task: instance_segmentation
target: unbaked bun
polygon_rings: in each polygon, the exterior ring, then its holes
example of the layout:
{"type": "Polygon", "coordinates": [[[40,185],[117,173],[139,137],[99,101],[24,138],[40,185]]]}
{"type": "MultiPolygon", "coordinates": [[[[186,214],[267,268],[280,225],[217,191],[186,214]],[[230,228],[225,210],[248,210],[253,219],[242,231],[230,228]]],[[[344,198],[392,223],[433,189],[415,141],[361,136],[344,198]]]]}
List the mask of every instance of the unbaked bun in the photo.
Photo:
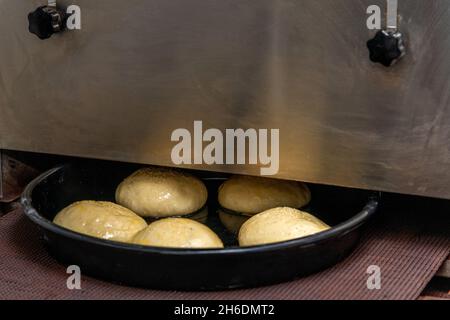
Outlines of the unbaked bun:
{"type": "Polygon", "coordinates": [[[287,207],[300,208],[309,203],[311,199],[311,195],[307,186],[303,183],[295,181],[279,180],[271,178],[246,176],[235,175],[223,183],[219,189],[218,200],[221,206],[227,209],[248,214],[254,214],[259,213],[265,210],[277,207],[287,207]]]}
{"type": "Polygon", "coordinates": [[[230,232],[234,234],[237,234],[243,223],[247,221],[250,217],[245,215],[233,213],[226,212],[223,208],[219,208],[217,211],[220,220],[224,227],[230,232]]]}
{"type": "Polygon", "coordinates": [[[151,223],[148,227],[137,234],[133,240],[135,244],[160,247],[183,248],[223,248],[223,244],[219,237],[210,229],[206,226],[190,219],[182,218],[165,218],[151,223]]]}
{"type": "Polygon", "coordinates": [[[130,242],[133,237],[140,231],[147,227],[146,221],[128,209],[116,204],[110,202],[94,201],[81,201],[72,204],[59,212],[54,219],[54,223],[58,225],[76,232],[99,238],[123,242],[130,242]]]}
{"type": "Polygon", "coordinates": [[[296,209],[283,207],[281,208],[274,208],[263,212],[254,216],[244,223],[240,229],[238,238],[240,246],[253,246],[281,242],[295,239],[307,236],[324,231],[330,228],[327,224],[310,214],[296,209]]]}
{"type": "Polygon", "coordinates": [[[156,218],[188,215],[197,211],[203,207],[207,200],[207,189],[201,180],[189,174],[169,169],[163,168],[149,167],[137,171],[123,181],[118,187],[116,191],[116,202],[132,210],[142,217],[149,217],[156,218]]]}

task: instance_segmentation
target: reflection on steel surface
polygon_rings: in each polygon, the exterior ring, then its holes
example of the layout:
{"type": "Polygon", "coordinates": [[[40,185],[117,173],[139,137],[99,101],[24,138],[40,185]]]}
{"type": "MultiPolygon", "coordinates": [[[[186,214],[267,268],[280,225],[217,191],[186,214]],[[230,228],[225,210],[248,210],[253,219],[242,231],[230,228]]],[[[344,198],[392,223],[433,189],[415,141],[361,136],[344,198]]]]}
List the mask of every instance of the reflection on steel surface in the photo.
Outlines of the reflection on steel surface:
{"type": "MultiPolygon", "coordinates": [[[[54,35],[51,39],[40,41],[27,32],[26,15],[43,1],[0,1],[0,37],[3,45],[0,54],[0,147],[6,148],[169,165],[172,146],[170,135],[174,129],[188,127],[195,120],[202,120],[205,126],[216,128],[280,128],[280,177],[334,184],[450,198],[450,121],[450,12],[447,0],[434,0],[432,5],[422,0],[399,1],[400,27],[406,38],[408,53],[401,62],[388,69],[369,62],[366,43],[376,32],[366,28],[367,7],[373,4],[385,7],[385,0],[233,0],[229,1],[137,0],[60,0],[61,5],[77,4],[83,11],[83,29],[54,35]]],[[[201,166],[200,168],[220,171],[259,174],[258,168],[251,166],[218,166],[201,166]]]]}

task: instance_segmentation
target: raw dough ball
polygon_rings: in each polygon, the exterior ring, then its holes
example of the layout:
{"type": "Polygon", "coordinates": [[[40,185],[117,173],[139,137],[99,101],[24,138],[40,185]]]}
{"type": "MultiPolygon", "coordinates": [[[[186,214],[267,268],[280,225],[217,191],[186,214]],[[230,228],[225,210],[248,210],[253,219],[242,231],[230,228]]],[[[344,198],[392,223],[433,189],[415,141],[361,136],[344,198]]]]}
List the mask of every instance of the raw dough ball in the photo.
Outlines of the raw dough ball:
{"type": "Polygon", "coordinates": [[[210,229],[206,226],[198,222],[184,218],[166,218],[152,223],[145,229],[140,232],[134,237],[133,242],[137,244],[150,246],[178,248],[223,248],[223,244],[220,238],[210,229]]]}
{"type": "Polygon", "coordinates": [[[118,187],[116,191],[116,202],[132,210],[142,217],[152,217],[157,218],[175,216],[181,216],[191,214],[200,209],[204,206],[207,200],[207,189],[201,180],[189,174],[163,168],[156,168],[152,167],[138,170],[122,182],[118,187]]]}
{"type": "Polygon", "coordinates": [[[299,208],[303,207],[310,202],[311,198],[310,192],[307,186],[303,183],[295,181],[279,180],[271,178],[246,176],[233,176],[221,185],[219,189],[218,199],[221,206],[227,209],[248,214],[255,214],[276,207],[288,207],[299,208]]]}
{"type": "Polygon", "coordinates": [[[242,215],[236,214],[232,214],[227,212],[222,209],[218,209],[218,213],[220,221],[224,225],[226,229],[232,233],[237,234],[239,231],[243,223],[244,223],[251,217],[240,214],[242,215]]]}
{"type": "Polygon", "coordinates": [[[276,208],[268,210],[254,216],[243,224],[239,232],[239,242],[240,246],[252,246],[280,242],[291,240],[307,236],[324,231],[330,228],[327,224],[310,214],[296,209],[284,207],[282,208],[276,208]]]}
{"type": "Polygon", "coordinates": [[[94,201],[81,201],[72,204],[59,212],[54,219],[54,223],[70,230],[84,234],[99,238],[123,242],[130,242],[137,233],[147,227],[147,223],[140,217],[128,209],[116,204],[110,202],[94,201]]]}

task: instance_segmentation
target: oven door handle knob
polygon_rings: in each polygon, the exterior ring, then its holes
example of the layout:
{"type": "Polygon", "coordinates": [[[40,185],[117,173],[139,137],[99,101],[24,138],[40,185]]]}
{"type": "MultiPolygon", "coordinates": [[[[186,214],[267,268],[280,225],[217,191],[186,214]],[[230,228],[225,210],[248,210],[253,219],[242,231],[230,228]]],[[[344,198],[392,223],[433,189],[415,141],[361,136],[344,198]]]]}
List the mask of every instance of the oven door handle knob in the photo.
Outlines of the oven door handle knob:
{"type": "Polygon", "coordinates": [[[65,13],[57,8],[50,6],[41,6],[34,11],[29,13],[28,17],[29,25],[29,31],[34,34],[42,40],[50,38],[54,34],[60,32],[64,30],[65,22],[66,18],[65,13]]]}
{"type": "Polygon", "coordinates": [[[395,31],[390,31],[382,30],[378,31],[374,38],[368,41],[367,44],[370,54],[370,59],[372,62],[379,63],[387,67],[389,67],[396,63],[397,61],[405,55],[405,48],[402,33],[395,31]]]}

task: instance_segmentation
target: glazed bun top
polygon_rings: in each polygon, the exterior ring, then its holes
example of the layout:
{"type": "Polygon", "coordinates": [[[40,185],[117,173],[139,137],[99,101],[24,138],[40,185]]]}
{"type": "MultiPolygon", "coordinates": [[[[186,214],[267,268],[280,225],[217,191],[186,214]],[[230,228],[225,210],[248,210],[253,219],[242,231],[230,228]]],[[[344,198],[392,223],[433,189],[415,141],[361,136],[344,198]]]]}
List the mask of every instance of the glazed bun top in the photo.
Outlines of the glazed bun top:
{"type": "Polygon", "coordinates": [[[243,224],[239,232],[239,242],[240,246],[253,246],[281,242],[300,238],[324,231],[331,228],[321,220],[310,214],[296,209],[283,207],[284,208],[274,208],[258,214],[252,217],[243,224]]]}
{"type": "Polygon", "coordinates": [[[140,231],[147,227],[146,221],[130,210],[114,203],[99,201],[81,201],[72,204],[59,212],[54,219],[54,223],[67,229],[94,237],[122,242],[130,242],[133,237],[140,231]]]}
{"type": "Polygon", "coordinates": [[[133,241],[135,244],[160,247],[181,248],[193,248],[197,249],[204,248],[223,248],[223,244],[220,238],[209,228],[201,223],[190,219],[182,218],[166,218],[153,222],[145,229],[141,231],[134,237],[133,241]]]}
{"type": "Polygon", "coordinates": [[[276,207],[288,207],[299,208],[303,207],[310,202],[311,196],[310,192],[307,186],[303,183],[295,181],[280,180],[262,177],[242,176],[237,175],[232,177],[221,185],[219,189],[218,200],[221,206],[224,208],[238,212],[250,214],[254,214],[276,207]]]}
{"type": "Polygon", "coordinates": [[[207,200],[207,189],[201,180],[189,174],[165,168],[149,167],[137,171],[123,181],[118,187],[116,191],[116,202],[132,210],[141,216],[159,218],[163,217],[188,215],[202,208],[205,204],[207,200]]]}

